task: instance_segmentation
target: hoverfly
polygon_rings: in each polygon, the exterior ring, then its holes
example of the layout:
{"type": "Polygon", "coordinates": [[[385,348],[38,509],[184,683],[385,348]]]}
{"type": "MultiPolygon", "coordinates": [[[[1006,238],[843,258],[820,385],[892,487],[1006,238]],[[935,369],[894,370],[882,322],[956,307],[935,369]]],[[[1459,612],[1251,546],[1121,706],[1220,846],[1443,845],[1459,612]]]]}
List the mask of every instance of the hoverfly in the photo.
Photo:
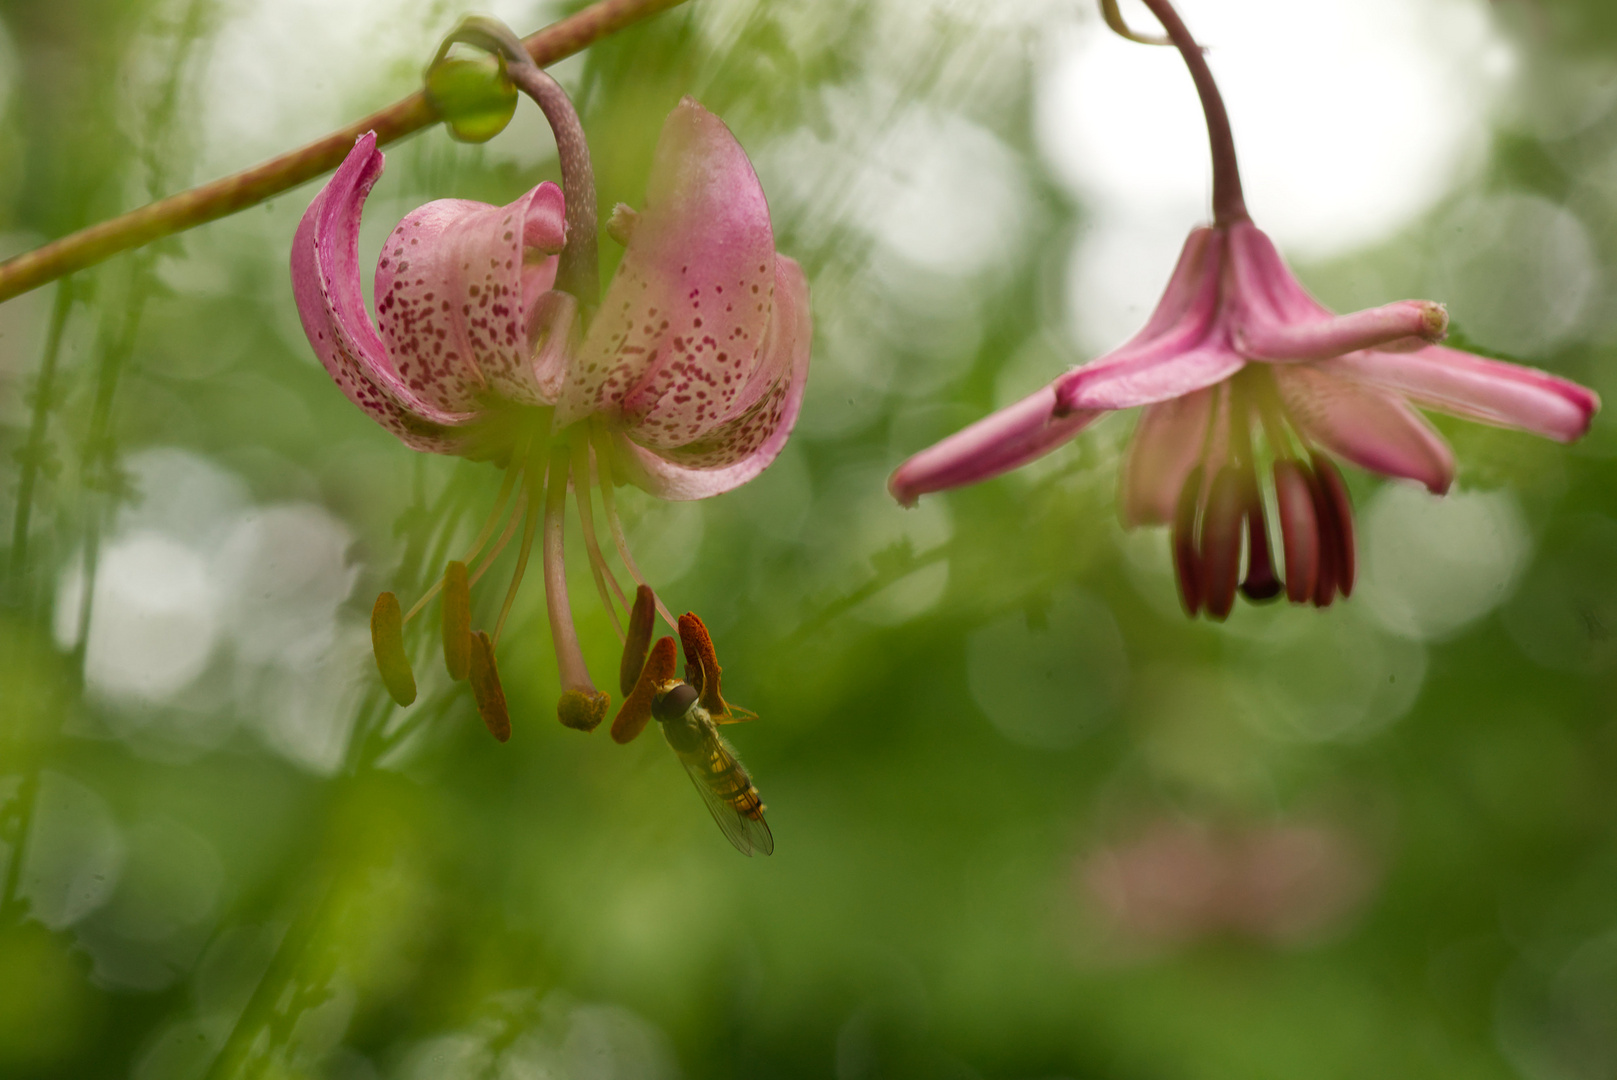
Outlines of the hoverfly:
{"type": "Polygon", "coordinates": [[[717,730],[720,725],[755,719],[754,714],[725,702],[720,692],[720,671],[709,635],[695,613],[682,614],[677,624],[686,659],[685,679],[676,678],[674,638],[662,637],[647,651],[655,615],[651,589],[641,585],[631,614],[620,681],[626,699],[611,727],[612,739],[625,744],[637,736],[651,719],[657,719],[665,737],[723,834],[744,855],[773,853],[773,838],[764,817],[765,807],[749,775],[717,730]]]}

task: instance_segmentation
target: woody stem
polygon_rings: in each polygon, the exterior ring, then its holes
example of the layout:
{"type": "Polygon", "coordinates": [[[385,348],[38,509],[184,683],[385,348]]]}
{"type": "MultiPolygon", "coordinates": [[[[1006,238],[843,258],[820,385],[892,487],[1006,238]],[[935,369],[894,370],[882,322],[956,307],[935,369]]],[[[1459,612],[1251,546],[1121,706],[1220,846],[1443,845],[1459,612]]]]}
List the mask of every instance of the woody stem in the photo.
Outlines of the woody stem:
{"type": "Polygon", "coordinates": [[[1208,130],[1213,170],[1213,206],[1216,225],[1226,225],[1248,218],[1229,119],[1223,100],[1200,47],[1195,41],[1169,0],[1142,0],[1160,22],[1175,46],[1179,49],[1194,82],[1202,105],[1208,130]]]}
{"type": "MultiPolygon", "coordinates": [[[[0,302],[126,251],[252,207],[337,167],[362,134],[375,130],[379,147],[398,140],[440,119],[422,93],[418,92],[314,142],[227,177],[166,198],[92,226],[0,263],[0,302]]],[[[679,4],[685,0],[602,0],[524,39],[524,48],[536,64],[549,65],[582,50],[593,42],[679,4]]]]}

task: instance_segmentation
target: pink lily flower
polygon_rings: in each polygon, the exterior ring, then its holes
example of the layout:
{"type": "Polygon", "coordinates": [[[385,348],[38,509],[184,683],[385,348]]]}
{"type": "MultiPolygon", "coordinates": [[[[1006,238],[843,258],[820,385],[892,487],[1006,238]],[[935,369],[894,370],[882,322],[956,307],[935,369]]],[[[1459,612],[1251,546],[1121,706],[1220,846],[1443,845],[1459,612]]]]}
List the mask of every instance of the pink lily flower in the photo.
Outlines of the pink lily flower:
{"type": "MultiPolygon", "coordinates": [[[[493,461],[507,472],[496,506],[471,548],[403,620],[413,615],[443,587],[446,662],[455,678],[471,677],[485,720],[502,736],[493,651],[540,525],[548,613],[563,689],[559,715],[568,726],[591,730],[605,714],[609,700],[590,680],[574,627],[562,557],[567,490],[573,490],[594,579],[614,622],[631,603],[604,558],[594,524],[591,489],[598,486],[608,527],[627,572],[644,584],[625,543],[613,489],[627,481],[660,498],[689,501],[723,493],[755,477],[778,456],[797,418],[808,368],[811,328],[807,282],[797,262],[776,253],[764,193],[742,148],[723,122],[688,97],[671,112],[657,145],[642,213],[619,207],[609,231],[626,242],[626,252],[595,314],[594,190],[580,130],[568,104],[539,98],[557,132],[568,192],[544,182],[504,208],[462,200],[436,200],[407,215],[384,244],[375,278],[377,327],[366,315],[356,247],[362,205],[384,164],[373,135],[364,135],[305,214],[294,241],[290,270],[303,325],[321,361],[348,398],[412,449],[493,461]],[[492,637],[469,632],[469,591],[520,526],[522,533],[516,569],[492,637]],[[569,279],[568,255],[587,244],[569,279]]],[[[378,662],[392,691],[385,653],[402,661],[402,650],[382,643],[401,621],[393,600],[392,631],[378,631],[378,662]]],[[[413,675],[394,697],[414,697],[413,675]]]]}
{"type": "Polygon", "coordinates": [[[1254,602],[1274,598],[1284,589],[1290,601],[1325,606],[1354,588],[1355,556],[1351,503],[1333,457],[1383,475],[1419,481],[1437,495],[1448,491],[1456,472],[1452,450],[1414,406],[1571,442],[1585,433],[1600,402],[1591,390],[1544,372],[1439,346],[1449,322],[1441,304],[1408,300],[1336,316],[1311,297],[1246,212],[1226,113],[1202,54],[1167,0],[1146,0],[1187,61],[1202,99],[1214,152],[1214,224],[1192,231],[1160,303],[1142,331],[1119,348],[1060,376],[1041,390],[911,457],[889,478],[890,493],[905,506],[924,494],[986,480],[1049,453],[1107,411],[1144,406],[1122,473],[1118,508],[1125,527],[1171,524],[1176,574],[1185,611],[1223,620],[1239,591],[1254,602]],[[1273,502],[1280,527],[1284,583],[1271,553],[1263,479],[1263,460],[1270,460],[1273,502]]]}

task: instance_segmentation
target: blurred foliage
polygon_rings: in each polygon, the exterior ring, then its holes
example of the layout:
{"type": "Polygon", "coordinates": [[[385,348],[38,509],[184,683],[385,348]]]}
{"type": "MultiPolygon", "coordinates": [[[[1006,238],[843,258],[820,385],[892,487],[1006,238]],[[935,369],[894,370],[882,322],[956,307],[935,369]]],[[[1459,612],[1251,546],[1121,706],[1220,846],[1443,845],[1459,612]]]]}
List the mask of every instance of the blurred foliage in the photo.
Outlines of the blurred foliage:
{"type": "MultiPolygon", "coordinates": [[[[499,481],[491,468],[412,455],[341,399],[303,341],[286,278],[286,246],[312,187],[0,307],[0,574],[0,1075],[11,1077],[1005,1077],[1451,1077],[1593,1080],[1617,1070],[1617,832],[1617,436],[1607,416],[1574,448],[1444,420],[1462,463],[1460,492],[1441,505],[1353,476],[1367,556],[1363,594],[1327,612],[1243,608],[1221,629],[1178,614],[1162,535],[1119,530],[1111,500],[1129,419],[1111,418],[1031,469],[899,512],[882,485],[902,457],[1080,359],[1064,336],[1063,265],[1091,210],[1050,175],[1033,133],[1034,66],[1056,27],[1096,17],[1071,5],[922,0],[694,0],[559,67],[591,137],[602,204],[639,203],[661,119],[687,93],[721,114],[753,156],[771,198],[779,248],[805,263],[815,295],[815,363],[799,433],[763,478],[709,504],[668,508],[625,493],[635,551],[674,609],[699,611],[715,634],[729,694],[762,717],[731,734],[769,804],[778,853],[747,861],[724,844],[656,735],[623,748],[552,722],[557,687],[538,588],[524,590],[501,648],[516,735],[496,746],[412,624],[422,700],[404,713],[385,703],[367,653],[364,620],[383,587],[410,604],[487,511],[499,481]],[[915,204],[940,163],[963,161],[1006,180],[981,200],[970,185],[915,204]]],[[[307,137],[409,89],[459,11],[446,3],[375,0],[295,27],[296,50],[264,31],[277,6],[194,0],[7,0],[0,3],[0,240],[11,253],[183,185],[208,161],[248,165],[265,130],[307,137]],[[313,84],[332,116],[232,93],[251,61],[292,67],[307,49],[313,84]],[[230,53],[259,32],[264,56],[230,53]]],[[[1422,276],[1407,253],[1441,250],[1465,198],[1526,192],[1576,209],[1599,261],[1588,318],[1533,361],[1614,394],[1617,109],[1572,126],[1501,125],[1485,167],[1393,242],[1301,269],[1333,303],[1422,276]]],[[[404,211],[432,197],[508,200],[558,169],[527,103],[505,133],[472,148],[435,129],[393,148],[365,218],[366,258],[404,211]]],[[[1522,85],[1553,88],[1561,64],[1612,64],[1617,28],[1608,0],[1501,1],[1489,10],[1522,55],[1522,85]]],[[[582,638],[598,676],[616,669],[616,640],[585,579],[573,580],[582,638]]],[[[522,32],[556,16],[559,5],[508,3],[500,13],[522,32]]]]}

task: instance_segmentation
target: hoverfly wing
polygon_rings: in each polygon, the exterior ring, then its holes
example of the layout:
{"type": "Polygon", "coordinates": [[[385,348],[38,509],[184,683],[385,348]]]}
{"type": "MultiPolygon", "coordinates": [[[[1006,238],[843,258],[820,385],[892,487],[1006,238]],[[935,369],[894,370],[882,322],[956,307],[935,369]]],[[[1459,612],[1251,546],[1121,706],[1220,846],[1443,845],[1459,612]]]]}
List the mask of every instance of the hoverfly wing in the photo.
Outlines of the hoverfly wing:
{"type": "Polygon", "coordinates": [[[737,850],[748,856],[758,853],[768,855],[773,853],[773,837],[763,817],[764,807],[745,769],[722,739],[715,734],[694,751],[676,753],[715,822],[737,850]]]}

